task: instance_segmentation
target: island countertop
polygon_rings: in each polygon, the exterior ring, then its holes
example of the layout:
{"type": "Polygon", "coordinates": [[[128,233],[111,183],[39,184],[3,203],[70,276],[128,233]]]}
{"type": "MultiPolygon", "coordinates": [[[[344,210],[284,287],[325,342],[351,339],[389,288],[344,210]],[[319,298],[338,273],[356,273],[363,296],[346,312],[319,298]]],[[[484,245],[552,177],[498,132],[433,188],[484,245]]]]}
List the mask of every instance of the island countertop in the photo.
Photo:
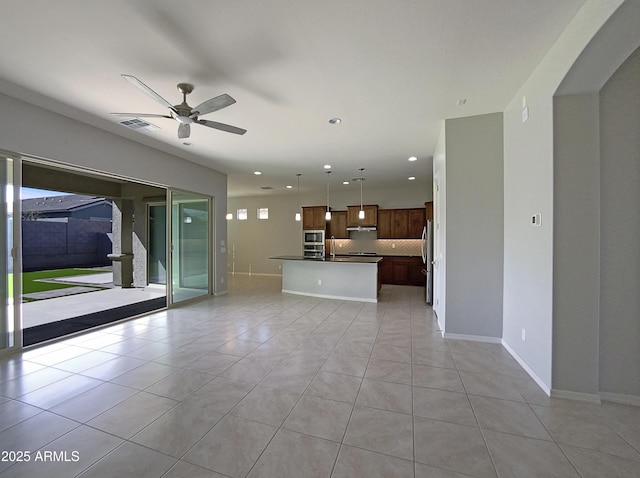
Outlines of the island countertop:
{"type": "Polygon", "coordinates": [[[282,256],[275,256],[269,257],[269,259],[280,260],[306,261],[311,262],[326,262],[328,263],[335,262],[346,263],[344,262],[374,264],[379,262],[384,258],[373,256],[339,256],[333,257],[329,256],[322,258],[310,258],[301,256],[289,255],[284,255],[282,256]]]}

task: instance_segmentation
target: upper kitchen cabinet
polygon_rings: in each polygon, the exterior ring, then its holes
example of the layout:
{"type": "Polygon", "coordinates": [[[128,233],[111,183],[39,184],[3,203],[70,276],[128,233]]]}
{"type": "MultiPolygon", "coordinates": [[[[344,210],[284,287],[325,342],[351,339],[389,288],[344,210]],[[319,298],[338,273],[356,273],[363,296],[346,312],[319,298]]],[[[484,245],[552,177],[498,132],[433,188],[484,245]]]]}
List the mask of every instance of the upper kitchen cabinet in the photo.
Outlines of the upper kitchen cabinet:
{"type": "Polygon", "coordinates": [[[302,207],[303,212],[302,215],[302,230],[326,230],[326,219],[325,221],[326,206],[311,206],[309,207],[302,207]]]}
{"type": "Polygon", "coordinates": [[[392,216],[393,210],[389,209],[378,209],[377,239],[389,239],[393,238],[392,220],[392,216]]]}
{"type": "Polygon", "coordinates": [[[408,238],[417,239],[421,239],[423,230],[426,223],[426,213],[425,209],[421,208],[415,209],[408,209],[408,238]]]}
{"type": "Polygon", "coordinates": [[[349,235],[347,229],[347,211],[332,211],[331,215],[331,219],[329,222],[329,236],[332,236],[337,239],[349,239],[349,235]]]}
{"type": "Polygon", "coordinates": [[[430,201],[429,202],[425,202],[426,218],[426,220],[431,221],[433,221],[434,217],[433,212],[433,203],[434,202],[430,201]]]}
{"type": "Polygon", "coordinates": [[[347,227],[376,227],[377,223],[378,205],[364,205],[363,208],[365,215],[364,219],[359,219],[360,206],[347,206],[347,227]]]}
{"type": "Polygon", "coordinates": [[[425,222],[425,210],[421,208],[414,208],[410,209],[382,209],[378,211],[378,239],[420,239],[425,222]]]}

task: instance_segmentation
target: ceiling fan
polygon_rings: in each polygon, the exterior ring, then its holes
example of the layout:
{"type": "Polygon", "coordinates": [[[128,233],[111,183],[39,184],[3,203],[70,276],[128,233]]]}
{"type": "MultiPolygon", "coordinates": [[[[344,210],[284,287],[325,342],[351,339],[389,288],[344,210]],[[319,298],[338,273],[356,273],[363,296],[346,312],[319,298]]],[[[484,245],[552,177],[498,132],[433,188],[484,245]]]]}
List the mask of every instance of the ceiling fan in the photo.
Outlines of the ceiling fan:
{"type": "Polygon", "coordinates": [[[178,138],[182,139],[189,138],[191,130],[191,124],[199,124],[208,127],[235,134],[242,135],[246,133],[245,129],[218,122],[200,119],[199,116],[214,112],[229,106],[236,102],[229,94],[223,94],[205,101],[192,109],[186,102],[186,96],[192,92],[194,88],[193,84],[185,83],[178,83],[177,88],[183,95],[183,102],[178,105],[172,105],[166,100],[150,88],[137,78],[131,75],[122,74],[121,76],[156,101],[169,109],[169,115],[138,113],[110,113],[114,115],[136,117],[154,117],[174,119],[180,123],[178,129],[178,138]]]}

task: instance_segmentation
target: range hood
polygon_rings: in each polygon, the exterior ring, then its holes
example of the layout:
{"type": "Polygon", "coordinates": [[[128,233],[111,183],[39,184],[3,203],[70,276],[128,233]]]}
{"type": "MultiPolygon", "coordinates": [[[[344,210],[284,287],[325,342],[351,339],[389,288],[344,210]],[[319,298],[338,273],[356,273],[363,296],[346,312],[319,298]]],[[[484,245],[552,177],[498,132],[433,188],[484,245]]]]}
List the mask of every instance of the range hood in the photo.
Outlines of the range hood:
{"type": "Polygon", "coordinates": [[[356,231],[365,232],[376,231],[376,227],[374,226],[349,226],[351,227],[347,227],[347,231],[356,231]]]}

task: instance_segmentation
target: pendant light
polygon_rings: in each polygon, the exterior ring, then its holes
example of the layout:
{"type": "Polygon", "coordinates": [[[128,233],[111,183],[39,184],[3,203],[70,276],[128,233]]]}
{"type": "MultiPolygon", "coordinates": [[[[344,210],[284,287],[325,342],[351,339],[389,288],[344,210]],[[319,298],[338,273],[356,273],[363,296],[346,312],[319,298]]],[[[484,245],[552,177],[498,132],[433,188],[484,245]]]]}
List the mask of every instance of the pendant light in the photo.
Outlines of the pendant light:
{"type": "Polygon", "coordinates": [[[325,220],[329,221],[330,219],[331,221],[331,215],[329,203],[329,176],[331,173],[331,171],[326,171],[327,177],[327,207],[325,215],[325,220]]]}
{"type": "Polygon", "coordinates": [[[364,168],[360,168],[359,171],[360,171],[360,175],[359,179],[360,183],[360,200],[361,198],[360,210],[358,214],[358,218],[362,220],[363,219],[365,218],[365,212],[363,208],[363,192],[362,194],[363,188],[364,177],[363,174],[364,168]]]}
{"type": "Polygon", "coordinates": [[[297,211],[295,214],[295,221],[299,222],[301,221],[300,202],[300,194],[299,189],[301,172],[296,174],[297,178],[297,188],[298,204],[297,211]]]}

